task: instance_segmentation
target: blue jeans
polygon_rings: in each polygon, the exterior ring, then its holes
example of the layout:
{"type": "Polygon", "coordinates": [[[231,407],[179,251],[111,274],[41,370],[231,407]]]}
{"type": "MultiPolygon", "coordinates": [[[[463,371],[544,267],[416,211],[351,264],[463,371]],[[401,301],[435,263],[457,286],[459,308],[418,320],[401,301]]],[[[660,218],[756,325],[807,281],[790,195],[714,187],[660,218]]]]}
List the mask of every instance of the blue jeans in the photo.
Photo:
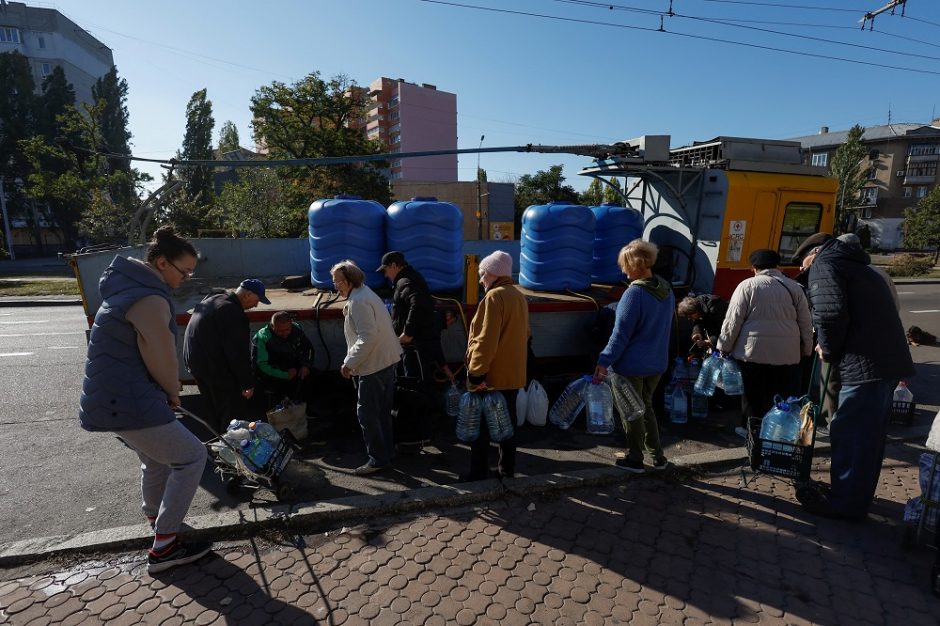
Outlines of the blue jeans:
{"type": "Polygon", "coordinates": [[[397,363],[372,374],[356,377],[357,396],[357,414],[370,464],[377,467],[389,465],[394,455],[394,441],[392,419],[392,414],[397,363]]]}
{"type": "Polygon", "coordinates": [[[831,489],[830,500],[834,513],[848,517],[862,517],[866,515],[877,487],[885,449],[886,429],[890,416],[896,380],[883,380],[859,384],[843,384],[839,397],[839,404],[829,425],[831,448],[831,489]]]}

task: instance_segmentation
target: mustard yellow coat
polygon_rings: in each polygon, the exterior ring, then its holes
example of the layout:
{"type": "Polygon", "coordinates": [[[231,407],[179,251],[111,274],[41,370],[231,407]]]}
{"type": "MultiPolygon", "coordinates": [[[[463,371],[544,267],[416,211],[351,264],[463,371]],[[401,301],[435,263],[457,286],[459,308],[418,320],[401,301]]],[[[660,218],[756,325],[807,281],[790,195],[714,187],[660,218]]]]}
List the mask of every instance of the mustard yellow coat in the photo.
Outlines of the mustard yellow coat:
{"type": "Polygon", "coordinates": [[[527,301],[509,277],[499,277],[483,297],[471,322],[466,359],[469,374],[475,376],[485,375],[487,387],[495,390],[524,388],[526,383],[527,344],[530,333],[527,301]]]}

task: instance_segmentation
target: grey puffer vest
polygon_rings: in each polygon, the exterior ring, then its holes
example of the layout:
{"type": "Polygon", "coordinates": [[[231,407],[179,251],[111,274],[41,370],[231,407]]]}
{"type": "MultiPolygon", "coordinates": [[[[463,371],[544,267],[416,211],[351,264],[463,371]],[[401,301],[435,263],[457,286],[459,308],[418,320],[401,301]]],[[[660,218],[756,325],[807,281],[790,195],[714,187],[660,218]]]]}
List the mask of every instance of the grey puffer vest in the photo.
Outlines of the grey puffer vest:
{"type": "Polygon", "coordinates": [[[171,310],[170,327],[172,334],[176,333],[175,315],[169,287],[141,262],[116,256],[99,281],[99,289],[103,299],[91,330],[79,414],[82,428],[91,431],[114,431],[142,429],[172,422],[176,418],[167,403],[167,394],[150,376],[138,348],[136,330],[124,317],[130,307],[145,296],[159,295],[166,299],[171,310]]]}

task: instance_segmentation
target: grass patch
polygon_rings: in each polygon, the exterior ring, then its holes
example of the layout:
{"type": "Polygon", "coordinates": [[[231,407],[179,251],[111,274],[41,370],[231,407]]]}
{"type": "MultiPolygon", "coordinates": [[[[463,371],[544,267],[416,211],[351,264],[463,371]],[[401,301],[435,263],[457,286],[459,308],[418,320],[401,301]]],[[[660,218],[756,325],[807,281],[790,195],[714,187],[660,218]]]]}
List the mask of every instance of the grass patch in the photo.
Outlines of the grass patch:
{"type": "Polygon", "coordinates": [[[77,281],[73,279],[69,280],[17,279],[0,279],[0,296],[28,296],[79,295],[79,289],[77,281]]]}

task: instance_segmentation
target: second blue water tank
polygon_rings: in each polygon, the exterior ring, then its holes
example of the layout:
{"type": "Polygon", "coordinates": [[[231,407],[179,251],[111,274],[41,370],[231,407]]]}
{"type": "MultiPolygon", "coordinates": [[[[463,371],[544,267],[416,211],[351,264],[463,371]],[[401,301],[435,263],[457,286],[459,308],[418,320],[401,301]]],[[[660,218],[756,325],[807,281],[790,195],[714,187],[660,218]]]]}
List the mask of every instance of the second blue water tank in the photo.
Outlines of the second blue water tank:
{"type": "Polygon", "coordinates": [[[621,206],[615,203],[605,203],[599,206],[591,207],[596,219],[591,277],[593,282],[606,283],[619,283],[626,278],[618,264],[618,255],[623,246],[643,235],[644,225],[642,214],[635,209],[621,206]]]}
{"type": "Polygon", "coordinates": [[[463,282],[463,215],[460,209],[452,203],[439,201],[433,197],[417,197],[407,201],[394,202],[387,210],[388,218],[386,231],[387,249],[402,252],[407,260],[425,279],[431,291],[445,291],[461,289],[463,282]]]}
{"type": "Polygon", "coordinates": [[[590,287],[595,225],[595,215],[588,207],[564,202],[555,202],[544,205],[534,205],[527,208],[522,217],[519,284],[527,288],[544,291],[582,290],[590,287]]]}
{"type": "Polygon", "coordinates": [[[377,202],[362,199],[358,196],[339,195],[332,199],[321,199],[312,204],[308,212],[308,227],[310,247],[311,281],[316,288],[334,289],[330,268],[338,262],[349,259],[355,262],[365,274],[365,284],[374,288],[384,284],[384,277],[375,271],[380,264],[384,253],[386,212],[383,206],[377,202]]]}

